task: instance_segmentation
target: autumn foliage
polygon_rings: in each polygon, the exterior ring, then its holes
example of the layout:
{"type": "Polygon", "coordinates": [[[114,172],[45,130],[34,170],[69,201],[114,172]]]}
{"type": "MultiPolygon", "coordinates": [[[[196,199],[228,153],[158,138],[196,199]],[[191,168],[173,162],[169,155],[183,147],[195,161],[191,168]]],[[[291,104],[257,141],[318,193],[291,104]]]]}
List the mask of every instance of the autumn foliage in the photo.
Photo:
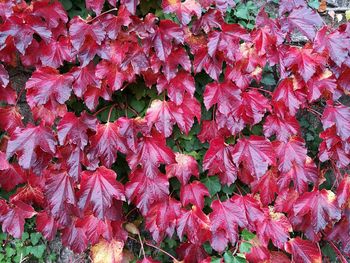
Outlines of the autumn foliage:
{"type": "MultiPolygon", "coordinates": [[[[138,0],[86,0],[86,6],[94,15],[85,19],[78,17],[69,18],[61,3],[55,0],[22,1],[0,0],[0,128],[1,132],[0,161],[0,186],[8,195],[0,200],[0,221],[3,231],[17,238],[21,238],[26,218],[35,218],[37,230],[49,241],[59,234],[64,245],[79,253],[91,248],[95,262],[118,262],[132,257],[126,246],[128,236],[135,242],[144,242],[158,247],[166,237],[176,240],[174,257],[185,262],[210,262],[212,256],[219,258],[226,251],[237,252],[243,230],[254,234],[250,251],[239,255],[250,262],[322,262],[320,246],[330,245],[343,263],[350,254],[350,177],[347,173],[350,161],[350,109],[345,100],[350,91],[350,23],[334,28],[325,25],[319,14],[302,1],[280,1],[278,18],[270,18],[263,8],[257,16],[255,29],[250,30],[224,20],[226,10],[236,8],[233,0],[163,0],[160,18],[151,12],[140,16],[138,0]],[[300,115],[307,112],[322,124],[321,141],[316,156],[309,152],[299,120],[300,115]],[[10,74],[15,69],[28,71],[32,74],[21,91],[16,93],[12,86],[10,74]],[[266,86],[261,83],[267,68],[273,69],[270,74],[278,83],[266,86]],[[188,152],[177,139],[187,137],[187,143],[198,141],[198,148],[188,152]],[[292,33],[297,31],[307,37],[308,42],[297,45],[291,39],[292,33]],[[29,117],[23,118],[23,110],[17,105],[22,95],[30,108],[29,117]],[[210,189],[211,178],[219,179],[219,190],[210,189]],[[146,99],[144,110],[136,106],[146,99]],[[209,244],[212,250],[204,249],[203,244],[209,244]],[[233,190],[221,192],[220,187],[233,190]]],[[[140,262],[157,262],[149,255],[142,255],[140,262]]]]}

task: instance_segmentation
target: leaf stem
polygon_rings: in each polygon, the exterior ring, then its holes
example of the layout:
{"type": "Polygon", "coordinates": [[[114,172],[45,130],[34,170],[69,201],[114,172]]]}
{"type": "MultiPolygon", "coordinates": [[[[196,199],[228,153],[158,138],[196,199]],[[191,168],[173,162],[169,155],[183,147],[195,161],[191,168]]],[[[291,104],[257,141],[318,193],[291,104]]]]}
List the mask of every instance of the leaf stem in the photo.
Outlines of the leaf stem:
{"type": "Polygon", "coordinates": [[[347,263],[347,261],[341,252],[335,245],[332,241],[328,241],[331,246],[336,253],[339,259],[342,263],[347,263]]]}
{"type": "Polygon", "coordinates": [[[117,9],[119,8],[115,8],[108,10],[100,14],[88,21],[87,22],[87,23],[91,23],[92,22],[98,18],[102,16],[111,12],[119,10],[117,9]]]}

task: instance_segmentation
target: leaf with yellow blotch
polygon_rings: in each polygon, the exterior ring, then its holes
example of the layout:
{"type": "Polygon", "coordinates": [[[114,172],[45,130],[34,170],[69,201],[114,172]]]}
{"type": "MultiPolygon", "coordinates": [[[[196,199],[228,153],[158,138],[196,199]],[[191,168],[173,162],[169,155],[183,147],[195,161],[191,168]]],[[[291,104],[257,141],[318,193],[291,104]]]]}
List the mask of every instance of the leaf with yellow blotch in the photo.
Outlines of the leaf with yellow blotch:
{"type": "Polygon", "coordinates": [[[113,239],[109,241],[105,240],[106,239],[101,239],[100,242],[95,245],[91,248],[91,254],[93,263],[114,263],[129,262],[129,255],[127,255],[124,251],[123,253],[124,242],[122,241],[117,240],[113,239]]]}

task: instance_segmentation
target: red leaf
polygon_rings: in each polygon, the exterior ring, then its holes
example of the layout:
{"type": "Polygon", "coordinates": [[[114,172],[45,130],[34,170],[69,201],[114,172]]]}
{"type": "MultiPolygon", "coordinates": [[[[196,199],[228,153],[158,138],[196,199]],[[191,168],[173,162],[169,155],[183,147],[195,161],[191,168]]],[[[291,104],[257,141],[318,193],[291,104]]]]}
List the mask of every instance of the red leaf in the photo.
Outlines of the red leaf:
{"type": "Polygon", "coordinates": [[[5,131],[10,135],[14,132],[17,127],[21,127],[23,126],[22,121],[22,117],[19,111],[19,108],[15,106],[6,106],[0,108],[0,118],[1,120],[0,125],[0,129],[5,131]]]}
{"type": "Polygon", "coordinates": [[[341,221],[336,224],[335,225],[327,235],[327,240],[331,241],[335,242],[333,241],[341,242],[341,247],[344,253],[348,255],[350,254],[350,240],[349,231],[350,227],[349,220],[345,217],[343,217],[341,221]]]}
{"type": "Polygon", "coordinates": [[[190,22],[193,15],[196,15],[198,19],[199,17],[200,19],[202,11],[201,9],[201,5],[194,0],[186,0],[183,2],[180,0],[162,0],[162,6],[163,12],[167,14],[170,13],[175,13],[180,22],[184,25],[186,25],[190,22]]]}
{"type": "Polygon", "coordinates": [[[1,188],[5,190],[5,191],[9,191],[13,190],[17,185],[27,182],[23,171],[19,165],[17,164],[10,165],[12,164],[10,164],[8,169],[4,170],[0,170],[0,182],[1,188]]]}
{"type": "Polygon", "coordinates": [[[317,245],[307,240],[303,240],[299,237],[295,237],[297,238],[293,238],[285,244],[285,250],[289,253],[291,253],[295,262],[306,262],[321,263],[322,261],[322,257],[321,252],[317,245]]]}
{"type": "Polygon", "coordinates": [[[62,237],[61,237],[63,245],[68,247],[74,251],[76,253],[81,253],[87,248],[88,244],[88,240],[86,235],[86,231],[83,226],[83,223],[78,220],[77,220],[71,224],[67,227],[62,230],[62,237]]]}
{"type": "Polygon", "coordinates": [[[264,134],[265,136],[270,137],[273,135],[277,135],[276,136],[279,141],[284,141],[284,142],[288,140],[290,136],[297,135],[300,133],[300,128],[299,124],[297,120],[294,116],[291,116],[287,115],[283,117],[281,117],[275,114],[268,115],[263,126],[264,134]]]}
{"type": "Polygon", "coordinates": [[[193,206],[191,210],[183,211],[178,220],[177,225],[177,233],[181,241],[186,234],[188,240],[192,243],[196,244],[200,244],[210,239],[211,235],[210,230],[210,222],[208,216],[204,214],[200,208],[193,206]]]}
{"type": "Polygon", "coordinates": [[[88,88],[88,86],[92,86],[96,87],[100,86],[95,76],[95,67],[93,63],[91,63],[84,67],[74,67],[70,72],[73,76],[74,77],[73,88],[74,93],[80,98],[85,94],[85,92],[88,88]]]}
{"type": "Polygon", "coordinates": [[[268,165],[274,165],[276,162],[276,157],[272,145],[268,140],[258,136],[252,136],[248,139],[246,138],[239,139],[237,143],[234,147],[232,153],[232,157],[233,161],[237,166],[241,164],[246,166],[249,171],[258,178],[265,174],[268,168],[268,165]]]}
{"type": "Polygon", "coordinates": [[[234,182],[237,178],[237,169],[233,161],[232,156],[233,147],[225,143],[224,139],[220,137],[210,140],[210,145],[208,150],[205,155],[203,161],[203,170],[209,170],[209,175],[219,174],[221,180],[223,184],[227,184],[229,185],[234,182]]]}
{"type": "Polygon", "coordinates": [[[308,92],[308,98],[309,102],[313,102],[315,100],[319,99],[322,95],[327,98],[329,97],[334,99],[338,98],[338,94],[336,80],[332,72],[327,69],[321,73],[317,75],[316,74],[307,82],[308,92]]]}
{"type": "Polygon", "coordinates": [[[194,205],[202,210],[204,206],[204,198],[205,196],[209,197],[210,195],[208,190],[205,185],[198,181],[194,181],[194,182],[185,185],[181,187],[180,192],[180,199],[182,203],[183,206],[185,207],[190,204],[194,205]]]}
{"type": "Polygon", "coordinates": [[[33,15],[40,16],[38,17],[43,17],[48,24],[50,28],[57,28],[61,23],[62,22],[67,23],[68,19],[67,13],[66,12],[62,5],[60,1],[40,0],[42,1],[37,1],[33,3],[33,15]]]}
{"type": "Polygon", "coordinates": [[[343,179],[339,184],[338,188],[337,189],[337,202],[339,206],[340,207],[341,207],[345,204],[348,204],[350,201],[350,176],[346,174],[345,174],[343,179]]]}
{"type": "Polygon", "coordinates": [[[275,91],[273,93],[273,99],[274,101],[284,103],[284,104],[288,109],[291,116],[295,116],[295,115],[300,108],[304,104],[305,100],[305,94],[300,90],[301,88],[299,84],[295,78],[286,78],[288,79],[283,79],[279,84],[275,91]]]}
{"type": "Polygon", "coordinates": [[[325,228],[327,224],[333,220],[337,221],[340,220],[341,212],[336,203],[336,198],[333,192],[329,190],[322,189],[321,191],[315,190],[311,192],[307,192],[300,196],[296,201],[294,205],[293,211],[296,216],[303,216],[310,215],[312,221],[308,223],[313,226],[313,228],[316,233],[325,228]]]}
{"type": "Polygon", "coordinates": [[[98,124],[97,129],[97,133],[93,136],[91,136],[90,141],[90,146],[89,151],[88,158],[92,160],[100,159],[102,164],[107,167],[111,167],[111,166],[115,161],[117,157],[117,151],[121,152],[125,154],[127,152],[127,148],[125,140],[120,133],[119,129],[121,129],[117,123],[112,123],[108,122],[108,123],[104,125],[102,124],[98,124]]]}
{"type": "Polygon", "coordinates": [[[54,218],[50,216],[44,211],[37,214],[36,221],[37,229],[46,239],[50,241],[51,240],[56,236],[57,229],[58,227],[57,223],[54,219],[54,218]]]}
{"type": "Polygon", "coordinates": [[[174,154],[171,149],[166,146],[166,142],[164,136],[154,131],[153,130],[150,136],[144,136],[138,144],[136,153],[131,153],[127,155],[127,160],[131,169],[134,170],[140,165],[144,170],[146,177],[152,177],[158,174],[158,168],[160,164],[169,164],[174,162],[174,154]]]}
{"type": "Polygon", "coordinates": [[[173,46],[172,42],[174,39],[178,42],[182,43],[184,41],[184,37],[183,30],[175,23],[169,20],[161,20],[159,24],[159,26],[158,30],[157,30],[153,40],[154,42],[154,48],[158,57],[161,61],[166,61],[167,58],[170,54],[173,46]]]}
{"type": "Polygon", "coordinates": [[[47,173],[45,194],[47,198],[50,211],[51,215],[56,219],[65,224],[68,220],[66,215],[70,212],[70,208],[76,206],[76,200],[73,182],[67,173],[68,172],[55,171],[51,171],[47,173]]]}
{"type": "Polygon", "coordinates": [[[33,74],[31,78],[26,82],[27,96],[27,101],[30,107],[32,108],[38,105],[44,105],[50,100],[63,104],[68,100],[71,94],[71,86],[73,81],[73,77],[69,74],[63,75],[59,74],[59,71],[55,69],[47,67],[43,67],[36,70],[33,74]]]}
{"type": "Polygon", "coordinates": [[[7,71],[4,67],[3,64],[0,64],[0,86],[4,87],[5,88],[9,83],[9,76],[7,71]]]}
{"type": "Polygon", "coordinates": [[[179,247],[177,248],[177,252],[179,255],[180,259],[181,259],[185,262],[183,263],[201,262],[201,260],[203,260],[208,256],[204,249],[202,245],[190,243],[191,242],[187,242],[185,243],[181,243],[179,247]]]}
{"type": "Polygon", "coordinates": [[[350,108],[340,104],[341,105],[333,106],[329,101],[323,113],[321,121],[322,121],[323,127],[325,129],[335,126],[336,128],[337,134],[344,141],[350,138],[350,122],[348,121],[350,118],[350,108]]]}
{"type": "Polygon", "coordinates": [[[219,77],[222,71],[223,57],[220,55],[216,54],[215,56],[211,57],[208,53],[208,48],[204,47],[198,50],[194,55],[193,67],[195,73],[199,73],[204,69],[207,74],[213,79],[217,81],[219,80],[219,77]]]}
{"type": "Polygon", "coordinates": [[[43,66],[48,66],[54,68],[58,68],[58,67],[63,65],[64,61],[71,61],[72,59],[72,53],[70,41],[67,37],[61,37],[56,41],[52,41],[46,44],[45,42],[40,42],[42,43],[41,48],[42,52],[40,56],[40,60],[41,60],[43,66]]]}
{"type": "Polygon", "coordinates": [[[185,96],[189,96],[193,98],[195,90],[195,86],[194,79],[190,74],[184,71],[179,71],[176,76],[169,81],[162,77],[158,78],[157,85],[158,94],[162,92],[166,89],[168,93],[168,96],[171,100],[173,102],[177,105],[181,105],[183,102],[185,96]]]}
{"type": "Polygon", "coordinates": [[[192,156],[184,154],[179,153],[175,153],[175,159],[176,163],[170,164],[166,166],[166,174],[168,178],[174,177],[175,175],[182,185],[186,185],[190,179],[191,175],[192,175],[198,178],[199,174],[197,161],[192,156]]]}
{"type": "Polygon", "coordinates": [[[252,187],[253,193],[259,192],[260,194],[260,198],[263,205],[266,206],[273,202],[275,198],[275,196],[278,191],[277,181],[276,176],[277,178],[276,170],[274,169],[269,169],[260,179],[256,179],[252,184],[252,187]]]}
{"type": "Polygon", "coordinates": [[[21,238],[24,230],[24,227],[25,219],[33,217],[36,213],[32,207],[31,206],[20,201],[13,201],[15,202],[11,203],[6,212],[1,209],[0,212],[0,222],[2,222],[2,231],[5,232],[9,233],[11,235],[16,238],[21,238]]]}
{"type": "Polygon", "coordinates": [[[157,242],[161,242],[166,234],[171,238],[173,235],[176,225],[176,220],[180,215],[181,203],[171,197],[167,200],[152,204],[150,209],[146,217],[145,216],[146,222],[146,227],[152,234],[153,239],[157,242]]]}
{"type": "Polygon", "coordinates": [[[120,0],[120,3],[124,5],[130,13],[134,15],[136,14],[136,10],[138,5],[140,1],[141,0],[120,0]]]}
{"type": "Polygon", "coordinates": [[[165,200],[169,193],[169,183],[165,175],[161,174],[159,171],[151,177],[145,174],[144,170],[138,169],[129,175],[130,180],[125,186],[125,194],[129,201],[133,201],[135,204],[141,211],[144,216],[148,213],[151,204],[160,201],[165,200]]]}
{"type": "Polygon", "coordinates": [[[70,144],[74,144],[78,146],[82,151],[88,143],[88,133],[87,135],[88,130],[96,131],[97,120],[96,117],[91,116],[85,113],[83,113],[80,117],[76,117],[75,113],[68,112],[60,121],[57,127],[58,138],[60,145],[70,144]]]}
{"type": "Polygon", "coordinates": [[[292,227],[290,223],[284,214],[275,212],[271,208],[268,214],[267,211],[265,218],[262,222],[258,222],[256,227],[258,236],[260,241],[267,247],[270,239],[271,239],[272,243],[278,248],[282,249],[284,245],[288,240],[289,236],[289,232],[293,231],[292,227]]]}
{"type": "MultiPolygon", "coordinates": [[[[98,15],[100,14],[102,9],[105,2],[105,0],[86,0],[86,5],[87,9],[91,9],[92,10],[98,15]]],[[[115,7],[116,3],[116,0],[108,0],[109,4],[110,4],[115,7]]]]}
{"type": "Polygon", "coordinates": [[[113,198],[119,200],[125,201],[124,191],[124,187],[121,183],[116,181],[117,176],[115,172],[102,166],[98,168],[95,172],[84,171],[82,174],[81,186],[80,190],[78,194],[79,198],[78,204],[81,209],[85,211],[90,208],[91,208],[95,216],[101,219],[106,218],[109,208],[111,208],[113,198]]]}
{"type": "Polygon", "coordinates": [[[238,206],[230,199],[227,200],[223,202],[219,200],[214,200],[211,205],[213,212],[209,214],[211,224],[210,229],[212,233],[212,237],[210,242],[212,247],[217,251],[220,252],[224,251],[229,241],[233,246],[237,242],[238,236],[238,225],[242,227],[246,226],[246,218],[243,216],[244,212],[242,208],[238,206]]]}
{"type": "Polygon", "coordinates": [[[228,130],[226,129],[219,129],[215,121],[202,120],[202,123],[201,130],[198,134],[197,136],[199,140],[203,143],[206,141],[209,142],[213,139],[217,137],[228,137],[230,134],[228,130]]]}
{"type": "Polygon", "coordinates": [[[46,127],[40,126],[35,127],[30,125],[26,128],[17,128],[12,135],[7,147],[7,158],[11,157],[16,153],[17,153],[21,167],[25,169],[28,169],[36,165],[40,158],[47,157],[54,155],[56,151],[56,142],[54,138],[51,130],[46,127]]]}
{"type": "Polygon", "coordinates": [[[315,11],[310,8],[304,7],[300,7],[302,8],[293,9],[291,13],[289,14],[285,25],[288,29],[289,31],[295,29],[299,30],[302,33],[308,38],[312,41],[315,37],[316,33],[315,27],[320,27],[323,23],[323,21],[319,14],[315,11]]]}

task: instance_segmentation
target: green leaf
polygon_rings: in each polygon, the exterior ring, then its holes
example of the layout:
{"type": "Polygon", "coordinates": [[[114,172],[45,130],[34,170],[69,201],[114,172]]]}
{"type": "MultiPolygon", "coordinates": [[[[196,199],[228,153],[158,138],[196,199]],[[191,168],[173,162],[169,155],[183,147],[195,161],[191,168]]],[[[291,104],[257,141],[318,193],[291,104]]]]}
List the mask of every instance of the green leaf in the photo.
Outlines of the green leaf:
{"type": "Polygon", "coordinates": [[[11,246],[6,246],[5,249],[6,255],[7,257],[11,257],[16,254],[16,250],[10,247],[11,246]]]}
{"type": "Polygon", "coordinates": [[[22,241],[24,241],[28,239],[29,238],[29,234],[27,232],[23,232],[22,237],[22,241]]]}
{"type": "Polygon", "coordinates": [[[30,235],[30,239],[33,246],[34,245],[38,244],[39,241],[41,237],[41,234],[39,233],[31,233],[30,235]]]}
{"type": "Polygon", "coordinates": [[[222,191],[226,194],[231,195],[234,191],[236,187],[235,188],[235,184],[231,184],[230,186],[225,185],[222,187],[222,191]]]}
{"type": "Polygon", "coordinates": [[[246,242],[242,242],[240,245],[239,251],[242,253],[249,253],[251,251],[252,245],[250,243],[246,242]]]}
{"type": "Polygon", "coordinates": [[[262,78],[261,83],[268,86],[272,86],[276,85],[276,82],[273,74],[271,73],[267,73],[269,74],[264,74],[262,78]]]}
{"type": "Polygon", "coordinates": [[[241,5],[238,5],[234,13],[236,17],[243,19],[248,20],[248,17],[249,13],[247,5],[239,4],[241,5]]]}
{"type": "Polygon", "coordinates": [[[241,234],[242,238],[247,241],[248,241],[254,238],[255,236],[254,234],[245,229],[244,228],[241,234]]]}
{"type": "Polygon", "coordinates": [[[42,245],[35,246],[30,249],[29,253],[33,255],[35,255],[33,256],[39,259],[42,258],[46,249],[46,246],[42,244],[42,245]]]}
{"type": "Polygon", "coordinates": [[[212,248],[211,245],[207,242],[203,244],[203,247],[205,251],[209,254],[213,253],[212,252],[212,248]]]}
{"type": "Polygon", "coordinates": [[[308,4],[311,8],[318,9],[320,5],[319,0],[311,0],[307,2],[309,3],[308,4]]]}
{"type": "Polygon", "coordinates": [[[69,0],[61,0],[62,6],[63,4],[64,9],[68,11],[69,10],[73,7],[72,2],[69,0]]]}
{"type": "Polygon", "coordinates": [[[211,263],[220,263],[221,261],[221,259],[219,258],[211,258],[211,263]]]}
{"type": "Polygon", "coordinates": [[[132,99],[130,102],[130,106],[135,110],[138,112],[142,112],[146,105],[146,104],[144,100],[140,100],[132,99]]]}
{"type": "Polygon", "coordinates": [[[202,181],[206,186],[208,189],[211,196],[215,195],[217,193],[221,190],[221,185],[218,177],[216,176],[209,176],[203,179],[202,180],[202,181]]]}

